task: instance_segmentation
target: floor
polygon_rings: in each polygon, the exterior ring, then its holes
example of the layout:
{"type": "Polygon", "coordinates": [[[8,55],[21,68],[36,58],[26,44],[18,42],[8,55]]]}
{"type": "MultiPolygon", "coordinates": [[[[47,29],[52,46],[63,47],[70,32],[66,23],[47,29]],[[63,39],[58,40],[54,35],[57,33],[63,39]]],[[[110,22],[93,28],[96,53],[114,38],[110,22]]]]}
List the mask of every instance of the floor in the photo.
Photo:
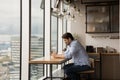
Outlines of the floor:
{"type": "MultiPolygon", "coordinates": [[[[52,75],[55,77],[64,77],[64,71],[63,70],[59,70],[52,75]]],[[[63,80],[61,79],[55,78],[57,79],[52,79],[55,80],[63,80]]],[[[51,79],[47,79],[45,80],[49,80],[51,79]]]]}
{"type": "MultiPolygon", "coordinates": [[[[57,71],[52,75],[55,77],[64,77],[64,73],[63,69],[61,69],[57,71]]],[[[56,78],[58,79],[52,79],[53,80],[62,80],[64,79],[60,79],[56,78]]],[[[96,79],[89,79],[92,80],[98,80],[96,79]]],[[[80,80],[87,80],[83,78],[83,79],[80,80]]],[[[46,80],[50,80],[50,79],[46,79],[46,80]]]]}

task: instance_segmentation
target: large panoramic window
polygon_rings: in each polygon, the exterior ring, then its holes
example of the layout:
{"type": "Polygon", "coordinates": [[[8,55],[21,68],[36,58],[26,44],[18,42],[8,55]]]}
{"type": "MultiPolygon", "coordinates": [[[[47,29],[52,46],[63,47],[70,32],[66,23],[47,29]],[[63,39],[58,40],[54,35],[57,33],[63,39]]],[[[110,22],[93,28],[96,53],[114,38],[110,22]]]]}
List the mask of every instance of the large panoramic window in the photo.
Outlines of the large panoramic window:
{"type": "MultiPolygon", "coordinates": [[[[67,20],[65,16],[63,19],[63,34],[67,32],[67,20]]],[[[64,4],[63,5],[63,10],[67,11],[66,10],[68,9],[68,5],[64,4]]],[[[66,45],[63,40],[63,50],[65,50],[66,46],[66,45]]]]}
{"type": "Polygon", "coordinates": [[[20,33],[21,29],[21,17],[22,17],[20,13],[21,13],[21,0],[0,0],[0,80],[20,80],[21,78],[20,72],[21,66],[20,68],[21,64],[20,63],[21,59],[21,48],[20,43],[21,45],[20,37],[21,37],[20,33]]]}
{"type": "MultiPolygon", "coordinates": [[[[63,34],[67,32],[67,19],[64,18],[63,21],[63,34]]],[[[63,40],[63,51],[66,47],[66,45],[63,40]]]]}
{"type": "MultiPolygon", "coordinates": [[[[57,41],[58,38],[58,18],[56,16],[52,15],[52,12],[51,14],[51,51],[53,51],[57,52],[58,45],[58,41],[57,43],[58,40],[57,41]]],[[[57,0],[51,0],[52,4],[51,2],[51,8],[54,8],[55,2],[57,0]]]]}
{"type": "MultiPolygon", "coordinates": [[[[51,51],[56,52],[58,51],[58,18],[51,13],[51,51]]],[[[54,8],[55,6],[55,4],[56,0],[51,0],[51,8],[54,8]]],[[[54,70],[58,67],[56,65],[52,65],[54,66],[53,69],[54,70]]]]}
{"type": "MultiPolygon", "coordinates": [[[[44,1],[46,0],[30,0],[30,60],[31,60],[43,57],[44,56],[43,52],[44,54],[43,50],[44,52],[44,45],[43,47],[44,41],[44,31],[43,33],[44,29],[44,3],[45,5],[44,1]]],[[[44,65],[40,64],[31,64],[30,67],[30,80],[37,80],[41,77],[43,76],[44,72],[44,65]]]]}
{"type": "Polygon", "coordinates": [[[58,21],[57,17],[51,16],[51,51],[53,51],[57,52],[58,48],[58,21]]]}

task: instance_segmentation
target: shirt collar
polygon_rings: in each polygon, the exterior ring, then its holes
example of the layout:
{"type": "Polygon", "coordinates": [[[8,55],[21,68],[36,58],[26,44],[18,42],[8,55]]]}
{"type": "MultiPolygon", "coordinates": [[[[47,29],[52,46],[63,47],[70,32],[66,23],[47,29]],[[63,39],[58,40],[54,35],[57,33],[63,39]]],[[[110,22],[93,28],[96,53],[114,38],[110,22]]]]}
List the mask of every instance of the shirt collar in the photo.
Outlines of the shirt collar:
{"type": "Polygon", "coordinates": [[[70,44],[67,46],[71,47],[72,43],[77,40],[72,40],[70,44]]]}

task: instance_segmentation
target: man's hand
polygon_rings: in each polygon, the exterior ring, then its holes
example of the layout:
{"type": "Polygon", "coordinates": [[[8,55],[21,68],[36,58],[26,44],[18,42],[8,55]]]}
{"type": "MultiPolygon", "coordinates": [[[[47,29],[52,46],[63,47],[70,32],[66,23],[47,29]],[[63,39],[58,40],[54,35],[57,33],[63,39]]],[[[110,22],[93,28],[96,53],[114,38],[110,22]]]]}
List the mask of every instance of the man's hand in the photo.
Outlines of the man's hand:
{"type": "Polygon", "coordinates": [[[57,52],[52,52],[51,55],[52,56],[55,58],[57,54],[55,53],[57,52]]]}
{"type": "Polygon", "coordinates": [[[51,56],[53,56],[55,58],[57,54],[56,53],[52,53],[51,56]]]}
{"type": "Polygon", "coordinates": [[[51,55],[53,58],[65,58],[63,53],[59,54],[55,53],[57,52],[52,52],[51,55]]]}

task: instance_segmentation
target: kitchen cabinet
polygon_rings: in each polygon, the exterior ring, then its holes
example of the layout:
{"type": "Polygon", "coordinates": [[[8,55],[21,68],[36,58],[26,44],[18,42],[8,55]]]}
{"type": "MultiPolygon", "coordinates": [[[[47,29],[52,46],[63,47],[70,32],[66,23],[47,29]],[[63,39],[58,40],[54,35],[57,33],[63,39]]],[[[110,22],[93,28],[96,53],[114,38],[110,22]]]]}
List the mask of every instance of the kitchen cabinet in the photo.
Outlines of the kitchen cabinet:
{"type": "Polygon", "coordinates": [[[120,54],[118,53],[101,53],[103,54],[99,54],[101,55],[101,60],[100,58],[101,62],[101,71],[100,72],[101,76],[101,80],[120,80],[120,59],[119,61],[120,57],[120,54]]]}
{"type": "Polygon", "coordinates": [[[119,10],[118,6],[114,5],[110,6],[112,5],[86,5],[86,33],[107,33],[116,32],[120,32],[118,31],[119,29],[119,21],[118,23],[119,19],[118,21],[119,17],[119,12],[118,8],[119,10]]]}
{"type": "Polygon", "coordinates": [[[119,32],[119,5],[115,5],[111,6],[111,32],[116,32],[114,33],[119,32]]]}
{"type": "Polygon", "coordinates": [[[98,3],[116,3],[120,0],[81,0],[81,3],[84,4],[92,4],[95,3],[93,4],[98,3]]]}

